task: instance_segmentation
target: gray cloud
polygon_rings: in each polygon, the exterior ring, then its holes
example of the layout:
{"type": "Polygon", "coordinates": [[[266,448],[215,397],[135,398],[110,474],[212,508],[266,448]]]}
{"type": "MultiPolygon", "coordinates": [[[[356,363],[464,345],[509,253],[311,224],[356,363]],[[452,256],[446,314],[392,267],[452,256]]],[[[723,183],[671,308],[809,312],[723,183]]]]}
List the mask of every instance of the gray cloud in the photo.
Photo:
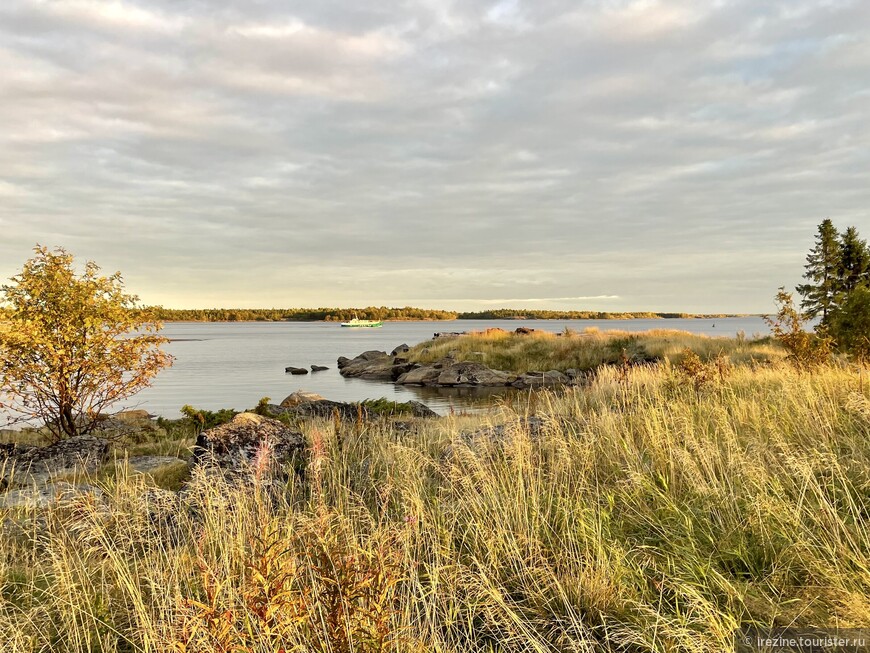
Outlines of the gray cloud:
{"type": "Polygon", "coordinates": [[[816,223],[826,216],[870,235],[867,132],[870,6],[859,0],[752,2],[501,0],[381,2],[370,8],[346,2],[111,0],[7,0],[0,7],[0,275],[13,275],[35,243],[58,244],[123,274],[146,301],[179,306],[274,306],[411,302],[433,306],[482,307],[501,297],[552,307],[710,311],[765,311],[777,286],[797,283],[816,223]]]}

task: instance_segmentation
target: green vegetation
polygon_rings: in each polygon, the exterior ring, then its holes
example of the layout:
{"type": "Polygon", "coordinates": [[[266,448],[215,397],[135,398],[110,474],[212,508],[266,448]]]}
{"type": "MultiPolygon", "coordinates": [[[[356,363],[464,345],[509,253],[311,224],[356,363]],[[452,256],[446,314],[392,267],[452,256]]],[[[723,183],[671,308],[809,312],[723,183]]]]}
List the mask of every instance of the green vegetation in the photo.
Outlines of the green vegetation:
{"type": "Polygon", "coordinates": [[[684,357],[685,364],[602,369],[590,386],[502,406],[499,413],[420,421],[412,437],[381,421],[362,427],[327,419],[303,424],[311,453],[304,488],[291,485],[279,499],[195,477],[184,504],[158,502],[149,476],[119,474],[101,481],[103,499],[75,498],[48,508],[1,511],[16,524],[0,540],[0,648],[11,653],[52,650],[102,652],[140,651],[237,652],[314,651],[565,651],[700,652],[730,650],[734,629],[741,624],[858,627],[870,626],[870,538],[865,521],[870,511],[870,390],[857,370],[821,365],[810,375],[789,365],[739,366],[718,374],[713,357],[708,363],[684,357]],[[500,439],[461,436],[493,423],[514,423],[534,411],[541,427],[517,426],[500,439]],[[696,383],[699,366],[710,365],[703,383],[696,383]]]}
{"type": "Polygon", "coordinates": [[[563,320],[594,319],[721,318],[742,316],[734,314],[703,314],[652,312],[635,312],[569,311],[517,309],[497,309],[475,312],[459,312],[408,307],[395,308],[394,307],[334,308],[246,309],[168,309],[156,306],[151,309],[158,320],[165,321],[191,321],[210,322],[233,321],[325,321],[336,322],[347,321],[355,317],[362,319],[399,321],[406,320],[445,320],[466,319],[470,320],[531,319],[559,319],[563,320]]]}
{"type": "Polygon", "coordinates": [[[451,355],[456,359],[480,362],[491,368],[516,373],[538,371],[575,369],[581,371],[593,370],[603,365],[615,365],[625,362],[680,361],[688,348],[706,361],[724,354],[733,364],[764,363],[785,358],[786,352],[769,338],[756,339],[713,337],[663,329],[635,333],[620,331],[606,331],[590,328],[580,332],[571,331],[561,336],[547,332],[521,334],[495,329],[456,337],[440,338],[416,345],[405,356],[410,360],[422,363],[432,363],[451,355]]]}
{"type": "Polygon", "coordinates": [[[197,321],[201,322],[244,321],[323,321],[338,322],[347,321],[356,317],[369,320],[452,320],[457,318],[456,312],[408,307],[400,308],[391,308],[382,306],[361,308],[318,308],[314,309],[302,308],[278,309],[226,309],[222,308],[204,309],[168,309],[161,307],[152,308],[157,318],[163,321],[197,321]]]}
{"type": "Polygon", "coordinates": [[[559,310],[515,309],[492,309],[484,311],[459,313],[456,319],[552,319],[569,320],[592,319],[600,320],[621,319],[652,319],[695,318],[702,319],[736,317],[746,316],[743,314],[704,314],[653,312],[613,312],[578,310],[571,311],[559,310]]]}
{"type": "Polygon", "coordinates": [[[803,298],[801,306],[804,310],[804,318],[821,318],[816,330],[819,339],[830,342],[837,349],[864,362],[870,353],[870,291],[870,251],[865,240],[861,239],[855,227],[849,227],[840,235],[830,219],[826,219],[818,227],[815,245],[808,255],[805,276],[808,282],[796,288],[803,298]]]}

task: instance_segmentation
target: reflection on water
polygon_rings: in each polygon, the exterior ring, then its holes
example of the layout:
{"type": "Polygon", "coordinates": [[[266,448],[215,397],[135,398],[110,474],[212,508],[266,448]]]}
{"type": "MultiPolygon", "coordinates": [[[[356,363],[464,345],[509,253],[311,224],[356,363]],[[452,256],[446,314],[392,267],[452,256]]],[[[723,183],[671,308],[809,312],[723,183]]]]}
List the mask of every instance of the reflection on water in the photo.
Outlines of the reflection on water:
{"type": "Polygon", "coordinates": [[[396,401],[420,400],[442,414],[479,409],[490,405],[501,395],[511,396],[519,391],[508,389],[445,389],[396,386],[391,383],[342,378],[335,367],[338,356],[353,357],[364,351],[375,349],[389,352],[402,342],[412,345],[428,339],[437,331],[469,331],[495,327],[510,329],[521,326],[561,333],[566,326],[579,331],[588,327],[634,331],[662,328],[677,329],[712,335],[734,336],[740,330],[749,335],[769,332],[762,319],[755,317],[708,320],[686,319],[609,321],[603,320],[503,321],[388,322],[380,329],[345,329],[334,323],[313,322],[249,323],[168,323],[163,334],[174,340],[165,349],[177,358],[173,367],[160,373],[153,386],[139,394],[130,404],[167,417],[177,417],[183,404],[213,410],[230,407],[239,410],[254,407],[262,397],[269,396],[276,404],[295,390],[307,390],[336,401],[357,401],[382,397],[396,401]],[[327,370],[296,377],[283,372],[287,366],[309,367],[313,364],[328,366],[327,370]]]}

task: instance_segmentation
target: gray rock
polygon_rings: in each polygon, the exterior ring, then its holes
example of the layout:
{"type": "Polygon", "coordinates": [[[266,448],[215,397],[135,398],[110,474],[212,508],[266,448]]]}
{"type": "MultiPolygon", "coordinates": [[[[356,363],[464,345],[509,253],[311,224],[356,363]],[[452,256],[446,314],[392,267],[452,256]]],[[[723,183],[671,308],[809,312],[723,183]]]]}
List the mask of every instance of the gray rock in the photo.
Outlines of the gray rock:
{"type": "Polygon", "coordinates": [[[427,386],[436,384],[442,370],[429,366],[424,366],[415,368],[403,374],[397,378],[396,383],[402,385],[418,385],[427,386]]]}
{"type": "Polygon", "coordinates": [[[546,372],[533,371],[522,374],[513,381],[512,385],[519,388],[550,387],[569,383],[571,380],[567,375],[557,370],[551,370],[546,372]]]}
{"type": "Polygon", "coordinates": [[[412,408],[414,417],[426,418],[439,417],[437,413],[421,402],[414,400],[408,402],[412,408]]]}
{"type": "Polygon", "coordinates": [[[59,475],[78,473],[93,473],[107,460],[109,445],[107,440],[89,435],[83,435],[65,439],[45,447],[6,445],[0,450],[0,471],[2,475],[0,486],[4,487],[8,486],[42,484],[59,475]]]}
{"type": "Polygon", "coordinates": [[[0,507],[12,509],[31,509],[42,508],[74,500],[85,495],[101,496],[102,492],[97,488],[87,485],[75,485],[65,482],[27,488],[9,490],[0,495],[0,507]]]}
{"type": "Polygon", "coordinates": [[[308,370],[306,368],[302,368],[290,366],[285,368],[285,372],[294,375],[303,375],[308,374],[308,370]]]}
{"type": "Polygon", "coordinates": [[[297,465],[304,455],[305,445],[302,434],[276,420],[252,413],[241,413],[227,423],[203,432],[197,438],[190,463],[192,475],[201,470],[210,473],[218,473],[229,479],[252,480],[254,476],[270,479],[283,479],[288,465],[297,465]]]}
{"type": "Polygon", "coordinates": [[[325,371],[329,369],[327,366],[324,366],[312,364],[310,367],[312,372],[316,372],[325,371]]]}
{"type": "Polygon", "coordinates": [[[403,343],[392,350],[390,356],[397,356],[404,353],[408,352],[410,349],[409,345],[403,343]]]}
{"type": "MultiPolygon", "coordinates": [[[[135,456],[127,459],[126,463],[130,471],[145,474],[150,474],[159,470],[165,470],[171,467],[176,467],[182,465],[187,465],[187,461],[181,459],[174,456],[162,456],[152,455],[150,456],[135,456]]],[[[116,462],[123,464],[126,461],[120,460],[116,462]]]]}
{"type": "Polygon", "coordinates": [[[445,367],[438,376],[437,385],[449,387],[456,386],[480,386],[489,387],[506,386],[514,380],[514,376],[501,371],[491,369],[481,363],[467,362],[455,363],[445,367]]]}
{"type": "Polygon", "coordinates": [[[337,414],[342,420],[355,420],[361,417],[364,419],[368,419],[368,412],[358,404],[338,402],[323,399],[321,400],[308,402],[300,404],[291,409],[293,415],[300,417],[309,417],[331,419],[337,414]]]}
{"type": "Polygon", "coordinates": [[[395,380],[398,375],[394,370],[395,365],[394,358],[381,351],[367,351],[350,361],[340,365],[340,372],[342,376],[350,378],[360,378],[376,380],[395,380]]]}

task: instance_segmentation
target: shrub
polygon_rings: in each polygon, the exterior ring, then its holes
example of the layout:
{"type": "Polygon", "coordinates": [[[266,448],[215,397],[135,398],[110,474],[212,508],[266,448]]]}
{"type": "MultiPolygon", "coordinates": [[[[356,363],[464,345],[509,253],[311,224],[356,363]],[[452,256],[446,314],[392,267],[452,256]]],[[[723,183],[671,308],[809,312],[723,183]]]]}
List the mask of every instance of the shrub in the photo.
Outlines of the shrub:
{"type": "Polygon", "coordinates": [[[774,338],[789,354],[788,358],[796,367],[804,369],[820,365],[829,361],[831,354],[831,343],[825,331],[821,329],[815,334],[806,331],[807,318],[794,307],[792,294],[780,288],[775,299],[778,309],[777,313],[774,317],[764,316],[765,320],[771,328],[774,338]]]}

